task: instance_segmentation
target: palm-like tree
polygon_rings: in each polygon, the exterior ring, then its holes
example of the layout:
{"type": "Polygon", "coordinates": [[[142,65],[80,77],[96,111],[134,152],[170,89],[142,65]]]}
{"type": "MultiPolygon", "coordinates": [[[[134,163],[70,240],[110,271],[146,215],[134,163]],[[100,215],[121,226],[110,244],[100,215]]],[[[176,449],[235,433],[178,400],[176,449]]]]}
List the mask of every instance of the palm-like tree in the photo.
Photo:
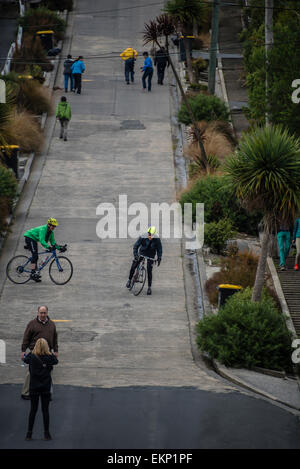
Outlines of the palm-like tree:
{"type": "Polygon", "coordinates": [[[261,250],[252,297],[252,301],[259,301],[261,296],[265,273],[271,231],[278,217],[283,218],[294,217],[300,206],[300,140],[291,135],[284,129],[278,126],[271,126],[263,128],[258,128],[243,137],[236,152],[225,162],[225,170],[229,178],[229,182],[233,187],[237,196],[249,210],[258,208],[264,215],[264,231],[261,246],[261,250]]]}
{"type": "Polygon", "coordinates": [[[160,49],[163,44],[169,57],[169,61],[177,83],[179,87],[182,98],[184,101],[194,127],[195,135],[199,143],[204,169],[208,165],[206,153],[203,145],[201,133],[198,126],[189,102],[184,92],[181,82],[169,53],[169,44],[168,39],[176,30],[174,21],[170,15],[166,14],[162,14],[154,20],[150,20],[149,23],[144,23],[144,34],[143,32],[144,45],[151,43],[156,44],[160,49]],[[159,43],[164,39],[164,44],[159,43]]]}

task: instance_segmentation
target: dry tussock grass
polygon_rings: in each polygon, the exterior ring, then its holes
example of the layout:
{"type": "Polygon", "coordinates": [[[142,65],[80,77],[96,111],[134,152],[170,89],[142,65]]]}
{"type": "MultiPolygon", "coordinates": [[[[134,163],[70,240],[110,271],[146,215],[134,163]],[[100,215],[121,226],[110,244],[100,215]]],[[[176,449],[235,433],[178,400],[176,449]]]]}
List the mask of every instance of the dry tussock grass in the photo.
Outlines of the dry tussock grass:
{"type": "Polygon", "coordinates": [[[198,36],[198,39],[201,40],[202,44],[203,44],[203,48],[210,48],[210,42],[211,40],[209,31],[205,32],[201,32],[198,36]]]}
{"type": "Polygon", "coordinates": [[[39,125],[35,117],[31,113],[24,111],[19,113],[15,113],[7,127],[7,131],[9,143],[19,145],[20,149],[25,153],[34,152],[39,152],[43,146],[44,138],[43,134],[39,125]]]}
{"type": "Polygon", "coordinates": [[[49,89],[39,83],[35,80],[25,80],[21,82],[19,95],[18,96],[18,104],[19,108],[32,112],[34,114],[42,114],[45,112],[49,114],[53,113],[53,106],[49,89]]]}
{"type": "MultiPolygon", "coordinates": [[[[222,162],[225,158],[225,157],[232,153],[234,149],[234,136],[233,136],[229,126],[225,123],[215,122],[208,122],[201,122],[197,123],[202,135],[204,147],[207,155],[215,155],[222,162]]],[[[189,133],[189,139],[191,142],[186,150],[187,156],[190,156],[192,160],[197,160],[197,156],[200,152],[198,143],[195,139],[193,129],[189,133]]]]}
{"type": "MultiPolygon", "coordinates": [[[[218,171],[219,163],[222,165],[227,156],[233,152],[236,144],[235,138],[228,123],[218,121],[208,122],[202,121],[197,123],[197,124],[202,136],[204,148],[207,156],[212,157],[210,161],[210,166],[207,170],[209,173],[218,171]]],[[[195,130],[191,127],[188,133],[188,139],[190,142],[188,146],[184,149],[184,153],[187,158],[196,163],[196,168],[193,174],[196,178],[204,169],[201,164],[201,154],[199,145],[195,135],[195,130]]]]}

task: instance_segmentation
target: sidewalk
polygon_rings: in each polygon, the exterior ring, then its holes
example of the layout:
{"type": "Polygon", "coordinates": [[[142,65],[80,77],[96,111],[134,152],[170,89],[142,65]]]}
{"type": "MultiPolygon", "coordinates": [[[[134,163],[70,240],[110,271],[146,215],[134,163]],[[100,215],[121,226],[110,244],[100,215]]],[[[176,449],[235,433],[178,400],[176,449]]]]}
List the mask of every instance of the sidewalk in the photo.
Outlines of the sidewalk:
{"type": "MultiPolygon", "coordinates": [[[[243,58],[223,58],[222,61],[223,72],[228,99],[228,104],[231,111],[232,123],[238,140],[241,136],[243,131],[247,130],[249,124],[242,109],[243,107],[247,106],[248,96],[247,89],[244,84],[243,69],[243,58]]],[[[241,16],[241,8],[225,6],[220,8],[219,41],[219,47],[220,53],[229,54],[234,54],[242,56],[243,50],[238,36],[242,29],[241,16]]]]}

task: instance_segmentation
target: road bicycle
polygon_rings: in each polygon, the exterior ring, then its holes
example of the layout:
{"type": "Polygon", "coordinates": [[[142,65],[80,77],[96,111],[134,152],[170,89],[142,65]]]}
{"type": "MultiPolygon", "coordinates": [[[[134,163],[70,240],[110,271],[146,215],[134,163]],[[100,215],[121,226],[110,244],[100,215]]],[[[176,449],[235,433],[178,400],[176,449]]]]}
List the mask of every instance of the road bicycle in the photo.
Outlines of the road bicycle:
{"type": "MultiPolygon", "coordinates": [[[[41,261],[36,271],[39,274],[49,263],[49,275],[51,280],[57,285],[64,285],[70,281],[73,273],[73,266],[70,260],[66,256],[57,255],[56,249],[52,249],[52,251],[47,250],[38,254],[38,256],[46,255],[46,258],[41,261]]],[[[6,269],[6,274],[10,281],[16,284],[25,284],[30,280],[32,271],[31,272],[32,257],[28,257],[24,255],[19,255],[12,258],[8,263],[6,269]]],[[[61,252],[65,252],[67,249],[67,245],[62,247],[61,252]]]]}
{"type": "Polygon", "coordinates": [[[129,289],[131,291],[132,291],[135,296],[138,296],[142,291],[144,287],[146,281],[147,273],[145,266],[145,262],[146,260],[150,260],[156,263],[156,260],[152,258],[146,256],[140,255],[139,258],[140,261],[138,265],[135,270],[134,274],[131,281],[131,285],[129,289]]]}

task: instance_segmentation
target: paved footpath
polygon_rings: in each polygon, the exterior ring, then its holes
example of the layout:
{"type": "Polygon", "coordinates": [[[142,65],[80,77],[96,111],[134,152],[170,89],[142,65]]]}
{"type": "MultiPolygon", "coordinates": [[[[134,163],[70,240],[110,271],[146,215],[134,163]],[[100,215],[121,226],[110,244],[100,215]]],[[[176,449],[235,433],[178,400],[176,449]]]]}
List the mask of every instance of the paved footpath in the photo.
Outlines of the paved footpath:
{"type": "MultiPolygon", "coordinates": [[[[62,287],[55,286],[45,273],[41,284],[14,285],[6,280],[0,300],[0,332],[7,345],[7,363],[0,366],[0,448],[23,448],[28,403],[19,398],[24,375],[19,358],[21,341],[25,326],[35,315],[38,304],[48,304],[52,319],[70,322],[57,322],[60,363],[54,371],[54,398],[51,407],[51,425],[55,438],[48,447],[59,448],[252,447],[297,447],[300,437],[297,417],[283,409],[239,391],[192,359],[189,317],[187,313],[180,242],[163,242],[164,251],[162,265],[154,270],[153,295],[134,297],[125,287],[132,255],[133,240],[101,240],[96,236],[97,206],[105,202],[117,204],[120,194],[127,194],[128,203],[175,202],[175,176],[172,151],[168,86],[158,86],[154,76],[152,93],[142,93],[139,68],[143,62],[140,53],[136,66],[136,82],[127,86],[124,79],[124,65],[119,57],[119,52],[130,45],[142,53],[141,33],[145,22],[159,14],[159,6],[148,5],[146,0],[137,1],[139,7],[131,8],[131,2],[113,0],[101,2],[101,8],[90,0],[77,1],[71,45],[66,41],[63,52],[84,56],[87,70],[84,76],[82,96],[67,93],[73,112],[68,143],[58,139],[60,129],[56,126],[41,173],[37,161],[17,212],[16,222],[6,245],[6,256],[23,251],[22,233],[28,228],[45,222],[49,216],[57,217],[60,224],[55,233],[58,243],[69,243],[68,255],[74,264],[74,274],[70,283],[62,287]],[[29,194],[35,192],[31,204],[29,194]]],[[[45,447],[40,439],[41,423],[40,414],[32,447],[45,447]]],[[[5,253],[0,261],[1,272],[4,272],[5,253]]],[[[62,86],[62,69],[56,85],[62,86]]],[[[62,92],[56,92],[56,103],[60,98],[62,92]]]]}

